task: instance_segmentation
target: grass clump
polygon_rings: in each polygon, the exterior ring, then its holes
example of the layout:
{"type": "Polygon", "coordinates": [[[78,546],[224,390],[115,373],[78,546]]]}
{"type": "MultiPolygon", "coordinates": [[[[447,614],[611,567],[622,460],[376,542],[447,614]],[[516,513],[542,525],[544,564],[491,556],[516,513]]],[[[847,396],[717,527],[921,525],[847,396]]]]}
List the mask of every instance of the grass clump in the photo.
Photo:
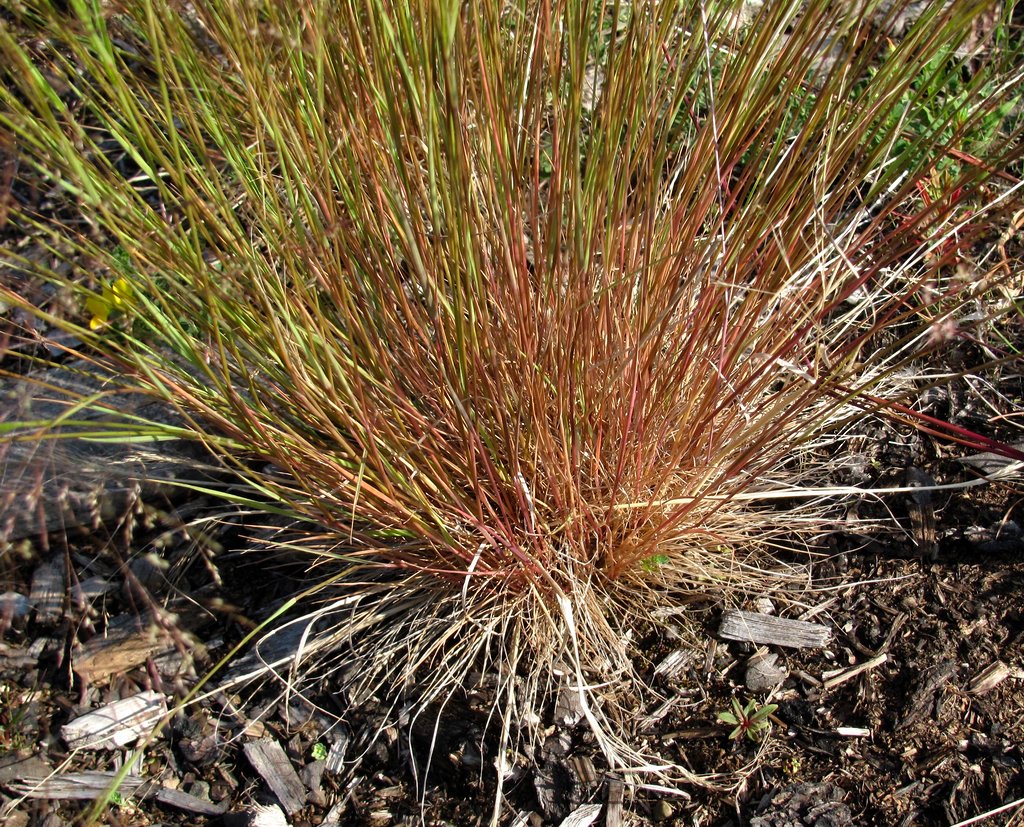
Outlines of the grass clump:
{"type": "Polygon", "coordinates": [[[78,273],[60,280],[82,297],[80,319],[44,319],[74,332],[88,357],[117,366],[125,383],[179,406],[201,439],[249,486],[246,500],[315,526],[288,546],[306,556],[318,582],[306,606],[322,622],[305,657],[345,644],[346,684],[353,690],[410,688],[422,704],[447,697],[471,670],[495,671],[506,741],[567,673],[612,766],[644,766],[618,720],[642,685],[630,647],[635,629],[694,596],[718,604],[804,582],[806,569],[779,548],[809,548],[831,524],[835,490],[816,492],[843,459],[833,451],[858,418],[906,401],[902,369],[949,341],[934,333],[945,320],[966,331],[958,312],[990,288],[994,276],[951,277],[951,269],[1016,193],[983,183],[1021,155],[1019,132],[972,148],[980,163],[948,165],[964,133],[990,127],[1013,87],[1012,67],[954,110],[912,117],[934,95],[919,67],[951,59],[983,3],[934,4],[898,41],[881,36],[905,3],[766,3],[750,27],[741,28],[742,3],[583,2],[258,3],[229,0],[200,4],[72,1],[19,3],[2,21],[0,115],[24,170],[58,187],[77,210],[71,219],[16,204],[16,217],[45,244],[70,244],[78,273]],[[947,197],[918,198],[922,180],[985,198],[968,217],[947,197]]]}

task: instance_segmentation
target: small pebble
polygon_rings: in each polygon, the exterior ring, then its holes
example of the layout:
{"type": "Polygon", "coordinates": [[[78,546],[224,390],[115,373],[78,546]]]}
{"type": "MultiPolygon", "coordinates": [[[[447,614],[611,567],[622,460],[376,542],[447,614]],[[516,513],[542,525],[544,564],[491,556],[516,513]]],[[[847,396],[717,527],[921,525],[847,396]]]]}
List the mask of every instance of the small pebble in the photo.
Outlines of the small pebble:
{"type": "Polygon", "coordinates": [[[753,692],[759,692],[768,690],[780,683],[788,676],[788,670],[778,666],[778,655],[774,653],[764,653],[750,658],[747,664],[744,681],[747,688],[753,692]]]}
{"type": "Polygon", "coordinates": [[[207,782],[202,780],[196,780],[189,786],[188,793],[196,798],[204,800],[210,800],[211,785],[207,782]]]}

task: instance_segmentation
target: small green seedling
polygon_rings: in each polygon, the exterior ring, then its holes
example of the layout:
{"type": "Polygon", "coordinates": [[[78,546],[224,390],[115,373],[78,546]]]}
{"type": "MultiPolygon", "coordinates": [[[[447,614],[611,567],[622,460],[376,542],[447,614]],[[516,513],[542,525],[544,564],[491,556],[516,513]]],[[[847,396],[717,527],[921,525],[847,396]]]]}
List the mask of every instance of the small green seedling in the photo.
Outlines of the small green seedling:
{"type": "Polygon", "coordinates": [[[757,701],[753,699],[749,701],[745,707],[741,706],[739,700],[733,696],[732,701],[733,712],[726,711],[718,714],[717,721],[735,727],[728,736],[732,739],[737,739],[745,735],[750,740],[756,742],[761,740],[771,728],[770,716],[777,710],[778,706],[774,704],[759,705],[757,701]]]}
{"type": "Polygon", "coordinates": [[[644,559],[641,563],[642,570],[646,574],[653,574],[661,567],[669,563],[669,556],[662,554],[656,554],[644,559]]]}
{"type": "Polygon", "coordinates": [[[323,760],[327,758],[328,752],[327,746],[321,742],[316,742],[311,749],[311,755],[314,760],[323,760]]]}

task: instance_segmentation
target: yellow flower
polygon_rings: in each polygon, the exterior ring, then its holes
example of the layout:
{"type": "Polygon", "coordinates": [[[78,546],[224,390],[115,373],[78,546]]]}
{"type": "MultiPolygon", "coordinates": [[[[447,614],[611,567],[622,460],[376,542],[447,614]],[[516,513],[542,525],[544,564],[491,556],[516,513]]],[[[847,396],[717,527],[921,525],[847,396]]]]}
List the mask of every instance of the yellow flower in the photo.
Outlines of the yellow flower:
{"type": "Polygon", "coordinates": [[[119,276],[111,285],[104,285],[101,293],[92,294],[86,301],[86,309],[91,315],[89,326],[91,330],[97,330],[107,325],[109,321],[110,314],[115,311],[127,311],[131,308],[133,296],[133,290],[128,280],[119,276]]]}

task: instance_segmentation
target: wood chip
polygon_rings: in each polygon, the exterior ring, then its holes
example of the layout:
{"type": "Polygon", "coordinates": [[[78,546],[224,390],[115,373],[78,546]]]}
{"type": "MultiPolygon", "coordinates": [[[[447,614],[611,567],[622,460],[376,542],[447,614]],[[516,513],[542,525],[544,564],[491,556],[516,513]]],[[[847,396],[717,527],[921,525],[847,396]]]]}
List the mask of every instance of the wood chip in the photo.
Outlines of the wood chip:
{"type": "Polygon", "coordinates": [[[87,421],[102,429],[112,422],[153,421],[182,426],[182,419],[171,407],[143,393],[110,393],[120,382],[115,374],[78,359],[50,369],[34,372],[27,376],[0,377],[0,398],[13,420],[54,420],[47,434],[61,439],[8,441],[0,455],[0,540],[14,541],[52,531],[64,535],[73,527],[90,528],[131,515],[139,499],[181,495],[169,481],[187,476],[192,478],[207,466],[209,457],[204,448],[194,440],[135,441],[130,439],[103,441],[78,437],[87,421]],[[97,404],[81,404],[91,396],[97,404]]]}
{"type": "Polygon", "coordinates": [[[279,742],[268,738],[247,743],[243,748],[243,753],[280,802],[286,813],[293,815],[306,805],[306,791],[299,777],[279,742]]]}
{"type": "MultiPolygon", "coordinates": [[[[74,654],[73,669],[84,681],[102,685],[114,677],[141,666],[152,658],[164,676],[174,676],[180,670],[182,662],[172,636],[155,622],[149,614],[139,616],[124,614],[111,621],[105,634],[92,638],[74,654]]],[[[194,620],[186,614],[178,614],[175,621],[179,627],[178,634],[184,636],[187,628],[194,620]]]]}
{"type": "MultiPolygon", "coordinates": [[[[85,771],[83,772],[50,775],[43,777],[24,776],[21,780],[9,782],[8,787],[17,794],[30,798],[72,800],[94,799],[102,794],[110,787],[116,776],[115,772],[85,771]]],[[[140,777],[128,775],[119,788],[119,792],[126,798],[135,796],[146,797],[150,784],[140,777]]]]}
{"type": "Polygon", "coordinates": [[[348,737],[342,736],[337,739],[331,746],[327,757],[325,770],[331,773],[340,774],[344,767],[344,762],[348,744],[348,737]]]}
{"type": "Polygon", "coordinates": [[[589,827],[596,821],[600,814],[602,807],[600,804],[587,804],[579,807],[561,821],[560,827],[589,827]]]}
{"type": "Polygon", "coordinates": [[[665,743],[677,740],[692,740],[708,738],[716,738],[721,736],[721,728],[713,726],[695,726],[684,729],[678,729],[665,732],[659,735],[660,740],[665,743]]]}
{"type": "Polygon", "coordinates": [[[57,556],[43,562],[38,566],[33,574],[29,602],[35,607],[37,620],[41,622],[50,623],[54,622],[62,616],[65,590],[64,563],[64,556],[57,556]]]}
{"type": "Polygon", "coordinates": [[[0,618],[7,617],[8,619],[21,617],[29,614],[31,607],[31,602],[29,598],[19,593],[11,591],[7,591],[0,595],[0,618]]]}
{"type": "MultiPolygon", "coordinates": [[[[242,811],[225,815],[223,820],[225,827],[289,827],[287,818],[279,806],[275,805],[253,805],[242,811]]],[[[326,820],[321,824],[327,824],[326,820]]]]}
{"type": "Polygon", "coordinates": [[[822,682],[817,678],[803,670],[795,669],[792,673],[802,681],[812,687],[819,688],[822,686],[822,682]]]}
{"type": "Polygon", "coordinates": [[[665,699],[653,712],[640,720],[640,727],[643,732],[651,732],[661,720],[677,706],[684,701],[678,694],[665,699]]]}
{"type": "Polygon", "coordinates": [[[724,639],[764,644],[769,644],[797,648],[825,647],[830,637],[829,628],[817,623],[780,618],[775,616],[737,610],[728,610],[723,613],[718,635],[724,639]]]}
{"type": "MultiPolygon", "coordinates": [[[[37,755],[20,753],[13,750],[9,750],[0,756],[0,785],[6,786],[13,781],[19,781],[28,777],[46,778],[52,773],[52,768],[48,761],[37,755]]],[[[0,804],[0,811],[2,811],[2,804],[0,804]]]]}
{"type": "MultiPolygon", "coordinates": [[[[984,452],[959,459],[961,463],[971,465],[987,476],[997,479],[1018,476],[1024,471],[1024,463],[1018,460],[1012,459],[990,452],[984,452]]],[[[1018,450],[1024,450],[1024,442],[1011,445],[1018,450]]]]}
{"type": "Polygon", "coordinates": [[[568,727],[574,727],[585,715],[579,690],[564,686],[562,686],[557,694],[554,713],[554,720],[556,724],[568,727]]]}
{"type": "Polygon", "coordinates": [[[676,649],[664,657],[654,669],[654,674],[659,676],[669,681],[677,680],[686,670],[692,662],[694,656],[692,650],[682,649],[676,649]]]}
{"type": "Polygon", "coordinates": [[[714,669],[715,660],[718,646],[717,640],[711,639],[707,643],[707,650],[705,654],[703,669],[705,676],[710,676],[710,675],[714,669]]]}
{"type": "Polygon", "coordinates": [[[340,801],[334,804],[325,816],[319,827],[341,827],[341,820],[347,799],[344,801],[340,801]]]}
{"type": "Polygon", "coordinates": [[[70,749],[115,749],[131,743],[149,734],[166,712],[165,696],[153,691],[145,691],[136,695],[118,700],[70,721],[61,728],[61,734],[70,749]]]}
{"type": "Polygon", "coordinates": [[[922,556],[928,559],[935,560],[938,554],[938,546],[936,536],[936,523],[931,488],[937,484],[932,477],[919,468],[912,466],[906,470],[906,486],[913,489],[908,496],[908,507],[912,528],[912,537],[922,556]]]}
{"type": "MultiPolygon", "coordinates": [[[[114,782],[118,772],[85,771],[37,778],[27,777],[8,785],[13,792],[28,798],[71,800],[92,800],[106,793],[114,782]]],[[[217,805],[176,790],[164,787],[153,781],[134,775],[128,775],[118,783],[117,790],[126,799],[132,798],[139,799],[154,798],[167,805],[195,813],[214,816],[224,814],[227,805],[217,805]]]]}
{"type": "Polygon", "coordinates": [[[241,734],[247,738],[260,739],[267,735],[268,730],[265,723],[261,720],[250,720],[246,725],[241,734]]]}
{"type": "Polygon", "coordinates": [[[609,777],[607,780],[607,805],[605,821],[606,827],[621,827],[622,821],[624,789],[624,785],[623,781],[617,778],[609,777]]]}
{"type": "Polygon", "coordinates": [[[822,687],[827,690],[839,685],[862,673],[885,663],[888,659],[887,654],[883,653],[860,664],[854,666],[848,669],[840,670],[837,672],[823,674],[822,687]]]}
{"type": "Polygon", "coordinates": [[[597,774],[591,758],[587,755],[578,755],[569,757],[568,763],[579,780],[588,790],[596,786],[597,780],[597,774]]]}
{"type": "Polygon", "coordinates": [[[63,642],[53,637],[41,636],[31,642],[27,650],[30,657],[38,660],[42,657],[63,649],[63,642]]]}
{"type": "Polygon", "coordinates": [[[154,793],[155,798],[160,802],[169,806],[195,813],[214,816],[224,814],[228,803],[216,804],[209,801],[188,794],[181,791],[161,786],[154,793]]]}
{"type": "Polygon", "coordinates": [[[1011,670],[1007,664],[997,660],[979,673],[972,679],[968,687],[968,693],[975,695],[983,695],[990,691],[1012,675],[1011,670]]]}
{"type": "Polygon", "coordinates": [[[124,630],[109,636],[95,638],[82,647],[74,659],[74,671],[84,680],[90,683],[105,684],[114,676],[124,673],[143,664],[150,658],[173,649],[173,645],[167,635],[140,630],[124,630]]]}
{"type": "Polygon", "coordinates": [[[841,736],[857,738],[870,737],[871,733],[870,729],[859,727],[850,727],[842,726],[836,728],[836,733],[841,736]]]}
{"type": "Polygon", "coordinates": [[[93,576],[72,585],[71,594],[74,601],[80,604],[87,604],[113,590],[117,584],[112,580],[99,576],[93,576]]]}

